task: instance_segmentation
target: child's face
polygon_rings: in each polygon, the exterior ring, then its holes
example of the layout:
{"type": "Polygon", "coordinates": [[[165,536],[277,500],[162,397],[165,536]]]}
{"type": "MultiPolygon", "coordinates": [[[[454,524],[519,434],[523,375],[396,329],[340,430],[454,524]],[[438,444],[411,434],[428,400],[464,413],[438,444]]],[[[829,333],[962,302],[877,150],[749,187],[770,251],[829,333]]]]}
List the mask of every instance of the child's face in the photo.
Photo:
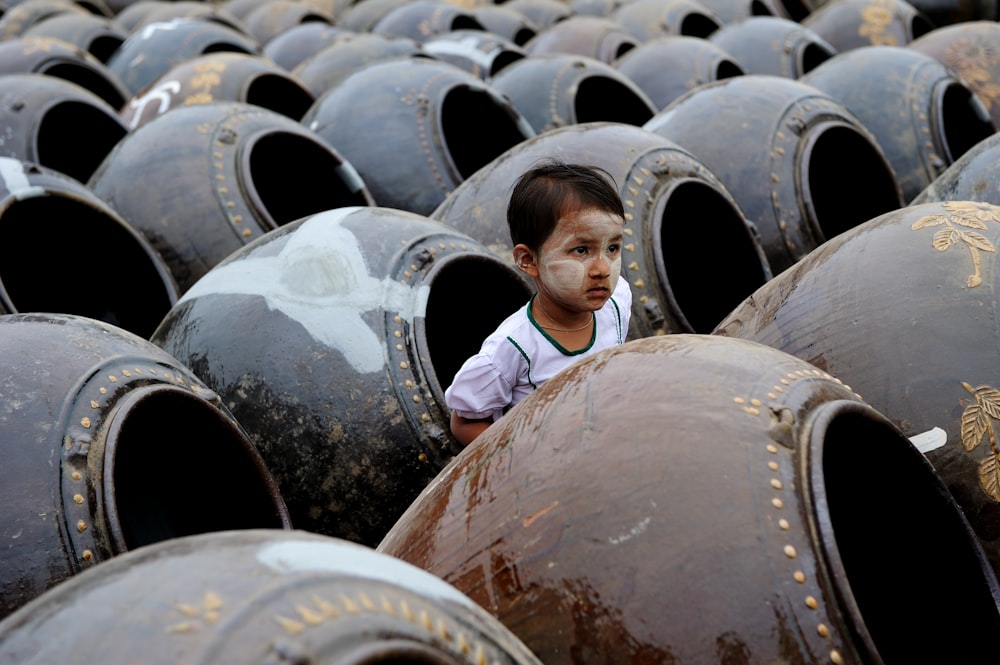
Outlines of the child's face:
{"type": "Polygon", "coordinates": [[[595,208],[588,208],[569,212],[559,219],[553,232],[541,247],[536,260],[537,273],[536,281],[540,295],[550,302],[570,311],[595,311],[601,308],[610,297],[620,276],[621,256],[624,222],[621,217],[595,208]]]}

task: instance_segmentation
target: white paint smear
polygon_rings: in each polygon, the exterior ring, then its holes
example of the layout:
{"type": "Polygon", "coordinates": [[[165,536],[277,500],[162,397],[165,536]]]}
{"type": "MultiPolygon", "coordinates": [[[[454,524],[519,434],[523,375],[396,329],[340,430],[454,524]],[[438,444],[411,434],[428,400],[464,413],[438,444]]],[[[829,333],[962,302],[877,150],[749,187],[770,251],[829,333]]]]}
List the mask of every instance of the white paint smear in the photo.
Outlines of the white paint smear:
{"type": "Polygon", "coordinates": [[[0,177],[3,181],[5,187],[15,199],[21,200],[47,195],[43,187],[31,185],[28,177],[24,170],[22,162],[16,158],[0,157],[0,177]]]}
{"type": "Polygon", "coordinates": [[[256,295],[264,298],[270,309],[280,311],[301,324],[316,341],[339,350],[358,373],[371,373],[383,369],[387,362],[384,340],[361,318],[365,312],[382,309],[395,312],[408,321],[425,313],[430,287],[405,285],[389,277],[380,279],[370,275],[356,236],[340,222],[361,207],[346,207],[319,213],[302,223],[289,237],[279,255],[244,259],[215,267],[193,285],[179,300],[177,304],[203,296],[225,294],[256,295]]]}
{"type": "Polygon", "coordinates": [[[924,454],[941,447],[947,442],[947,434],[941,427],[935,427],[930,430],[913,436],[909,438],[911,442],[920,452],[924,454]]]}
{"type": "Polygon", "coordinates": [[[322,542],[301,540],[287,540],[265,545],[258,551],[257,559],[260,563],[277,572],[290,574],[312,572],[341,574],[386,582],[398,587],[408,589],[430,600],[446,600],[458,603],[465,607],[478,607],[465,595],[443,580],[409,563],[358,544],[345,541],[322,542]]]}

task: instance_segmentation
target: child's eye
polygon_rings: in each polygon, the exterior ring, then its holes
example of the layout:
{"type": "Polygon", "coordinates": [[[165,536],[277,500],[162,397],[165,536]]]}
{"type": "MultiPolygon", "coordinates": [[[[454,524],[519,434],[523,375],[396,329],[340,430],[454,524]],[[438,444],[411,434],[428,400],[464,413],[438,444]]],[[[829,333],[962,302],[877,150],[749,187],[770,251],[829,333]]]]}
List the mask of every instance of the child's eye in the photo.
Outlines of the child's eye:
{"type": "Polygon", "coordinates": [[[587,248],[582,246],[573,249],[572,252],[578,255],[585,255],[587,252],[587,248]]]}
{"type": "Polygon", "coordinates": [[[608,252],[612,254],[613,254],[617,253],[620,249],[620,245],[618,244],[613,244],[608,247],[608,252]]]}

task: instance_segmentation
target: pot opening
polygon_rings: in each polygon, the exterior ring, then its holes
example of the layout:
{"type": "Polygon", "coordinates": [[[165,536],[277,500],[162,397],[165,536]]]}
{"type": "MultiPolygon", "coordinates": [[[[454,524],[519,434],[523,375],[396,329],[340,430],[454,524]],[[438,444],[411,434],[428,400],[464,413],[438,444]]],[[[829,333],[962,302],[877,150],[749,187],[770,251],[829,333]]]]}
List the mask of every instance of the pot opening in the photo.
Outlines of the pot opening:
{"type": "Polygon", "coordinates": [[[81,102],[70,102],[58,103],[44,113],[37,133],[37,151],[39,164],[69,176],[82,183],[86,183],[111,151],[128,133],[128,129],[121,119],[98,106],[81,102]]]}
{"type": "MultiPolygon", "coordinates": [[[[997,129],[993,124],[992,120],[979,98],[974,96],[971,90],[962,84],[954,83],[946,85],[938,103],[932,112],[933,121],[937,127],[937,131],[944,144],[941,149],[944,153],[948,164],[953,163],[975,145],[994,134],[997,129]]],[[[941,166],[942,171],[946,168],[946,164],[941,166]]]]}
{"type": "Polygon", "coordinates": [[[709,333],[742,301],[770,278],[767,261],[753,230],[736,206],[718,191],[704,183],[692,179],[683,181],[670,191],[654,223],[656,262],[663,291],[695,333],[709,333]]]}
{"type": "Polygon", "coordinates": [[[276,131],[267,134],[252,142],[247,161],[251,188],[247,193],[258,209],[267,214],[276,228],[309,215],[340,207],[372,205],[368,191],[358,173],[326,145],[306,136],[288,132],[276,131]]]}
{"type": "Polygon", "coordinates": [[[738,64],[735,61],[725,58],[719,61],[715,68],[715,74],[713,80],[720,80],[733,77],[745,75],[746,73],[742,66],[738,64]]]}
{"type": "Polygon", "coordinates": [[[463,181],[500,155],[532,135],[531,127],[498,95],[494,95],[484,89],[474,89],[461,85],[448,90],[441,105],[441,124],[446,151],[463,181]]]}
{"type": "Polygon", "coordinates": [[[835,52],[815,42],[809,42],[800,50],[797,56],[799,76],[806,74],[834,56],[835,52]]]}
{"type": "Polygon", "coordinates": [[[109,323],[145,338],[151,334],[176,301],[176,288],[161,258],[120,220],[77,200],[54,196],[42,196],[16,201],[0,216],[0,280],[12,312],[49,312],[79,315],[109,323]]]}
{"type": "Polygon", "coordinates": [[[845,124],[831,123],[817,131],[806,147],[800,161],[808,171],[803,181],[803,203],[808,218],[819,227],[812,230],[818,234],[817,245],[882,214],[899,208],[904,205],[894,171],[884,156],[871,141],[855,129],[845,124]],[[844,155],[849,155],[849,172],[845,173],[844,155]]]}
{"type": "MultiPolygon", "coordinates": [[[[466,662],[465,658],[457,657],[433,645],[397,637],[384,637],[374,643],[363,644],[355,649],[337,656],[336,661],[345,665],[460,665],[466,662]]],[[[392,628],[387,628],[386,632],[391,632],[392,628]]]]}
{"type": "Polygon", "coordinates": [[[418,348],[421,357],[428,357],[433,368],[433,377],[427,372],[431,390],[439,404],[444,404],[444,389],[449,386],[460,367],[467,359],[478,352],[483,341],[507,317],[526,304],[533,291],[512,266],[491,255],[469,253],[443,262],[427,276],[430,287],[424,319],[415,321],[418,344],[426,344],[426,349],[418,348]]]}
{"type": "Polygon", "coordinates": [[[246,99],[248,103],[263,107],[293,119],[299,122],[316,100],[310,91],[290,78],[274,74],[265,74],[254,78],[247,91],[246,99]]]}
{"type": "Polygon", "coordinates": [[[106,64],[114,53],[121,47],[124,41],[121,37],[113,36],[98,36],[90,42],[86,50],[102,63],[106,64]]]}
{"type": "Polygon", "coordinates": [[[118,553],[177,537],[217,531],[259,528],[289,528],[287,510],[274,482],[246,434],[234,424],[224,412],[185,389],[163,384],[138,390],[120,405],[110,423],[104,453],[104,485],[107,519],[113,547],[118,553]]]}
{"type": "Polygon", "coordinates": [[[601,75],[586,76],[579,82],[574,100],[574,112],[577,124],[600,121],[618,122],[641,127],[654,116],[655,110],[650,103],[622,82],[610,77],[601,75]]]}
{"type": "Polygon", "coordinates": [[[813,11],[807,3],[796,0],[779,0],[781,5],[791,20],[800,23],[813,11]]]}
{"type": "Polygon", "coordinates": [[[707,39],[711,34],[715,32],[721,27],[719,22],[707,15],[699,13],[690,13],[683,18],[680,25],[679,34],[685,36],[707,39]]]}
{"type": "Polygon", "coordinates": [[[996,660],[995,636],[1000,628],[998,584],[980,545],[955,500],[929,462],[894,426],[860,403],[832,403],[814,427],[809,446],[814,459],[821,459],[821,465],[813,465],[811,481],[822,545],[843,613],[862,643],[873,646],[886,665],[923,662],[986,663],[996,660]]]}
{"type": "Polygon", "coordinates": [[[73,63],[56,63],[44,68],[40,73],[69,81],[78,85],[94,93],[118,112],[127,102],[127,92],[112,82],[109,78],[93,68],[73,63]]]}

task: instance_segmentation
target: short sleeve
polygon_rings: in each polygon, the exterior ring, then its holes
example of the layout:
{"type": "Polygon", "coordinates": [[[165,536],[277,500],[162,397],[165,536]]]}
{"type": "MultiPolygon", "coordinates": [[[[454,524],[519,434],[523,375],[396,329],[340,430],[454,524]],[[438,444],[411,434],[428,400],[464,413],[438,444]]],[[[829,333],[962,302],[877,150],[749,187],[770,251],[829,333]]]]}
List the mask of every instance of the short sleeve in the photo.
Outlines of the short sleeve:
{"type": "Polygon", "coordinates": [[[460,369],[445,393],[445,400],[448,407],[458,415],[470,419],[497,418],[512,401],[512,386],[488,356],[481,352],[467,360],[460,369]]]}
{"type": "Polygon", "coordinates": [[[623,274],[619,279],[613,292],[612,296],[617,306],[621,324],[621,330],[623,339],[627,336],[630,323],[632,302],[633,298],[630,284],[623,274]]]}

